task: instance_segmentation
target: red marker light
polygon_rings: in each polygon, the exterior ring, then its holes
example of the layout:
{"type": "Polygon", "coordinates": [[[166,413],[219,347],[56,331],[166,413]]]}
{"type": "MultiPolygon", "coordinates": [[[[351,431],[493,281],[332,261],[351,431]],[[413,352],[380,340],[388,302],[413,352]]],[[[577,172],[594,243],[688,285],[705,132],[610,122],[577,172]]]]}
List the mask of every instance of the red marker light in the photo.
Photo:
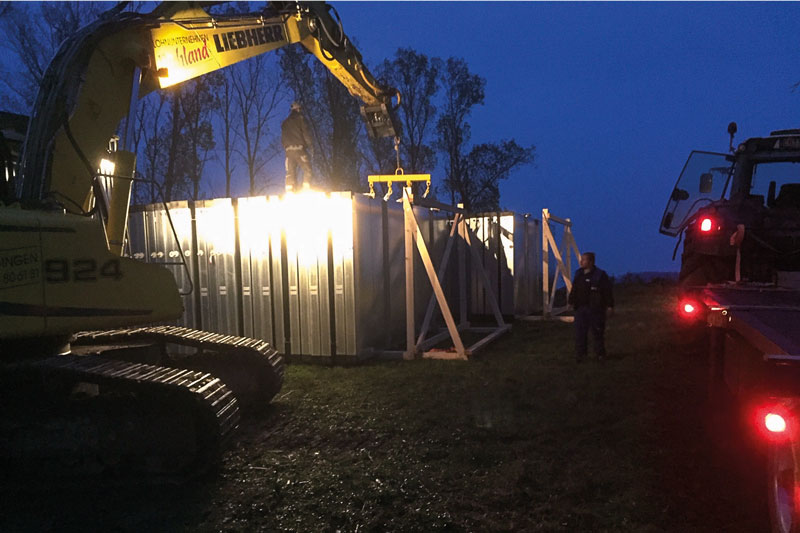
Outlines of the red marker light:
{"type": "Polygon", "coordinates": [[[707,232],[711,231],[713,223],[712,219],[710,218],[702,218],[700,224],[700,230],[703,232],[707,232]]]}
{"type": "Polygon", "coordinates": [[[781,415],[774,413],[768,413],[764,418],[764,424],[767,430],[773,433],[782,433],[786,431],[787,425],[785,419],[781,415]]]}
{"type": "Polygon", "coordinates": [[[694,300],[690,299],[681,299],[678,305],[678,309],[680,314],[684,319],[693,320],[697,319],[700,315],[701,306],[694,300]]]}
{"type": "Polygon", "coordinates": [[[777,443],[784,442],[793,437],[796,432],[795,426],[794,399],[788,402],[793,405],[787,405],[784,399],[771,399],[765,404],[759,407],[755,407],[752,420],[754,424],[754,428],[760,436],[768,441],[777,443]]]}

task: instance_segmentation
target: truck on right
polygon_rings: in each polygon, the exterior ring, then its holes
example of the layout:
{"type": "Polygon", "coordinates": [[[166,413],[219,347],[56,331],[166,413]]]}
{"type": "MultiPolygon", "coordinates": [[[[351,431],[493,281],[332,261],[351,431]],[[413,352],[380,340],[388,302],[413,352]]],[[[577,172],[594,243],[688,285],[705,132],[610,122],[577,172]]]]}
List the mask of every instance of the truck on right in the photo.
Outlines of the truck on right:
{"type": "Polygon", "coordinates": [[[670,196],[661,219],[660,233],[677,238],[675,253],[683,242],[679,280],[678,312],[687,330],[700,331],[707,344],[709,407],[735,413],[730,427],[724,428],[733,439],[743,423],[766,457],[766,487],[772,531],[800,533],[800,129],[775,130],[767,136],[750,138],[734,147],[735,123],[729,124],[730,145],[727,153],[692,151],[670,196]]]}

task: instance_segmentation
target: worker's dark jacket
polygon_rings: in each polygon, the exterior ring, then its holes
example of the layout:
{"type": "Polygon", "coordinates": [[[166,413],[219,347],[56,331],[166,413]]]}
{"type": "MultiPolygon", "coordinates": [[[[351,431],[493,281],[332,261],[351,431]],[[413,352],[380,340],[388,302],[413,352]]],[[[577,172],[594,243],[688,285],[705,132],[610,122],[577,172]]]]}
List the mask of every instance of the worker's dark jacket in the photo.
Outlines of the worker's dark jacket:
{"type": "Polygon", "coordinates": [[[587,306],[591,309],[596,310],[603,310],[609,307],[614,307],[612,284],[606,272],[598,268],[594,267],[591,271],[586,274],[581,267],[576,271],[573,280],[573,285],[568,298],[568,303],[576,309],[587,306]]]}
{"type": "Polygon", "coordinates": [[[282,144],[285,149],[289,147],[301,147],[310,149],[312,145],[312,140],[305,120],[299,111],[291,111],[289,115],[282,123],[282,144]]]}

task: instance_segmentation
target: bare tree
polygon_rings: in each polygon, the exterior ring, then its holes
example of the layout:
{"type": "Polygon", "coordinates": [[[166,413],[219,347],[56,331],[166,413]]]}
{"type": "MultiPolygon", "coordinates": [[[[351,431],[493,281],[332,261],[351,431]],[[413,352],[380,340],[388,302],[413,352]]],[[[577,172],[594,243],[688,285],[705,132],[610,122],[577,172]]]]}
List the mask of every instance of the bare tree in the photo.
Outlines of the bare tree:
{"type": "Polygon", "coordinates": [[[270,129],[270,123],[276,116],[284,95],[280,85],[274,57],[262,56],[252,58],[238,66],[236,74],[231,76],[234,102],[237,110],[240,127],[236,132],[243,145],[238,150],[247,167],[249,179],[249,195],[255,195],[262,189],[257,186],[257,177],[266,163],[278,155],[280,151],[276,141],[277,134],[270,129]]]}
{"type": "Polygon", "coordinates": [[[186,153],[182,150],[181,139],[181,132],[183,128],[184,118],[182,102],[184,84],[180,84],[170,88],[169,92],[170,108],[167,119],[167,124],[163,131],[164,146],[168,146],[165,171],[163,177],[163,192],[165,201],[170,201],[182,191],[187,192],[185,180],[186,176],[183,172],[185,165],[184,158],[186,153]]]}
{"type": "Polygon", "coordinates": [[[5,89],[6,103],[13,105],[20,112],[27,113],[32,108],[40,83],[49,64],[62,42],[79,28],[97,18],[110,5],[97,2],[13,2],[6,5],[0,24],[4,33],[3,46],[8,54],[1,54],[4,73],[14,74],[0,77],[0,82],[5,89]]]}
{"type": "Polygon", "coordinates": [[[324,90],[323,94],[328,113],[322,117],[328,128],[327,140],[324,144],[326,150],[321,150],[321,165],[323,172],[328,178],[328,182],[333,190],[361,190],[360,173],[362,156],[359,147],[359,139],[366,136],[361,119],[358,101],[349,92],[326,68],[322,73],[321,80],[324,90]]]}
{"type": "Polygon", "coordinates": [[[401,95],[399,113],[402,125],[401,152],[404,165],[411,173],[425,173],[436,166],[436,154],[428,141],[434,129],[437,110],[434,104],[439,88],[438,76],[443,66],[441,59],[429,57],[409,48],[398,48],[392,60],[385,60],[378,71],[381,81],[390,86],[397,88],[401,95]]]}
{"type": "MultiPolygon", "coordinates": [[[[484,95],[485,79],[470,72],[465,61],[459,58],[448,58],[440,76],[444,95],[444,105],[437,123],[437,130],[439,137],[436,144],[445,157],[445,176],[444,187],[450,194],[452,204],[456,203],[458,193],[464,190],[464,182],[467,178],[466,173],[465,149],[471,135],[471,129],[467,119],[475,105],[483,103],[484,95]]],[[[467,201],[463,197],[458,201],[467,201]]]]}
{"type": "Polygon", "coordinates": [[[491,210],[499,209],[500,204],[499,181],[507,178],[515,168],[533,161],[535,147],[522,147],[512,139],[494,143],[486,143],[475,146],[466,154],[467,145],[471,134],[470,125],[467,121],[473,107],[484,102],[485,79],[470,72],[463,59],[448,58],[440,77],[444,93],[443,111],[437,123],[438,140],[437,147],[446,157],[444,188],[450,193],[452,203],[461,202],[468,211],[491,210]]]}
{"type": "Polygon", "coordinates": [[[141,100],[137,108],[137,130],[140,134],[140,138],[136,140],[138,159],[138,173],[147,181],[142,184],[137,184],[134,193],[135,203],[150,203],[160,200],[158,192],[158,182],[163,182],[163,175],[161,171],[165,168],[166,149],[164,145],[165,138],[163,120],[166,114],[165,105],[169,97],[165,92],[158,91],[141,100]]]}
{"type": "Polygon", "coordinates": [[[213,112],[216,101],[213,90],[220,79],[208,76],[188,80],[186,89],[181,100],[183,122],[182,141],[180,147],[183,154],[184,172],[191,185],[191,198],[197,200],[200,196],[200,184],[205,165],[209,158],[209,153],[215,145],[212,126],[210,118],[213,112]]]}
{"type": "Polygon", "coordinates": [[[498,144],[492,143],[486,143],[474,146],[466,158],[466,173],[457,193],[468,210],[477,211],[488,211],[500,209],[500,199],[499,182],[508,178],[510,172],[519,166],[533,162],[535,147],[521,147],[513,139],[502,141],[498,144]]]}
{"type": "Polygon", "coordinates": [[[215,108],[217,117],[221,124],[222,138],[217,156],[221,161],[225,178],[225,196],[230,198],[233,175],[236,169],[234,162],[235,136],[234,131],[235,125],[239,123],[238,112],[239,108],[235,105],[234,98],[233,79],[236,73],[233,67],[211,75],[221,77],[216,96],[216,104],[215,108]]]}

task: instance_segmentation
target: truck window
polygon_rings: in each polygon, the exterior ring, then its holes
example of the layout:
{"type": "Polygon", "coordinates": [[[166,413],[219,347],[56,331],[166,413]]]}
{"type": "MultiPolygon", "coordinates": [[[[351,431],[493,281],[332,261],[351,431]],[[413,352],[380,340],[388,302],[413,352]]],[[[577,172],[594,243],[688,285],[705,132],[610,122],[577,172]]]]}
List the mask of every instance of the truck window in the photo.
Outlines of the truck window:
{"type": "Polygon", "coordinates": [[[697,210],[711,202],[720,200],[725,193],[732,165],[725,154],[697,151],[693,151],[690,155],[669,198],[661,223],[660,232],[669,235],[675,236],[682,230],[685,224],[697,210]]]}
{"type": "Polygon", "coordinates": [[[778,204],[796,203],[793,198],[794,192],[800,185],[800,163],[796,162],[787,162],[764,162],[756,164],[753,173],[750,193],[753,195],[760,195],[769,201],[769,196],[770,182],[775,182],[774,194],[778,200],[778,204]],[[782,187],[785,185],[795,185],[795,187],[782,187]]]}

